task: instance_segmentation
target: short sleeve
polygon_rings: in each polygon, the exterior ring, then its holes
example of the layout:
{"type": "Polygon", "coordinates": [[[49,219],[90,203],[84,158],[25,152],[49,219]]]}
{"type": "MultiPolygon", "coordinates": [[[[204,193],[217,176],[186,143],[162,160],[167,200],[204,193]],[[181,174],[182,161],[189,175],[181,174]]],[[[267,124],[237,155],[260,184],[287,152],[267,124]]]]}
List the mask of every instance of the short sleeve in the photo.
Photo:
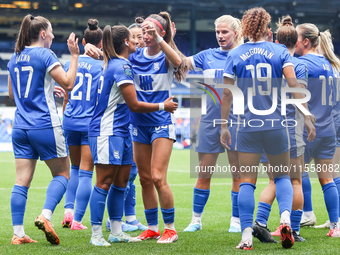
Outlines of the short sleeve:
{"type": "Polygon", "coordinates": [[[42,52],[42,60],[48,72],[49,72],[56,66],[61,64],[58,59],[56,55],[52,50],[47,49],[43,51],[42,52]]]}
{"type": "Polygon", "coordinates": [[[292,66],[294,67],[292,60],[293,62],[292,57],[289,52],[287,48],[284,48],[284,49],[281,54],[280,56],[282,64],[282,69],[288,66],[292,66]]]}
{"type": "Polygon", "coordinates": [[[226,77],[236,80],[236,77],[233,58],[232,58],[231,54],[228,54],[226,61],[226,63],[224,69],[223,76],[226,77]]]}
{"type": "Polygon", "coordinates": [[[10,74],[10,67],[12,64],[15,58],[15,54],[16,55],[14,52],[10,60],[7,64],[8,74],[10,74]]]}
{"type": "Polygon", "coordinates": [[[303,63],[298,63],[295,68],[296,77],[298,81],[299,84],[304,84],[307,88],[308,81],[307,83],[308,77],[308,73],[306,65],[303,63]]]}
{"type": "Polygon", "coordinates": [[[190,60],[194,70],[196,71],[200,71],[203,70],[203,65],[205,58],[206,54],[208,50],[203,50],[205,51],[202,51],[197,54],[190,57],[190,60]]]}
{"type": "Polygon", "coordinates": [[[114,76],[116,83],[118,87],[122,85],[123,84],[129,83],[133,84],[134,75],[133,70],[130,64],[126,62],[127,63],[123,63],[119,64],[115,70],[114,76]]]}

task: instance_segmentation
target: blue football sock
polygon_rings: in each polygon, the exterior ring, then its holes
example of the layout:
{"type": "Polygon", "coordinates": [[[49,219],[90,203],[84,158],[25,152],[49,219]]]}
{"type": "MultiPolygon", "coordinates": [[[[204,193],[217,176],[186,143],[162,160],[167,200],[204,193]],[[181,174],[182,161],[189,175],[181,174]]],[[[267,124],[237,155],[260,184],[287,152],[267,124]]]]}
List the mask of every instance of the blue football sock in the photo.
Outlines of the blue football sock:
{"type": "Polygon", "coordinates": [[[339,197],[338,192],[336,186],[334,182],[330,182],[322,186],[322,189],[324,194],[324,198],[329,217],[330,222],[338,222],[339,214],[339,197]]]}
{"type": "Polygon", "coordinates": [[[145,214],[147,222],[148,225],[150,226],[154,225],[158,225],[158,207],[150,209],[145,209],[145,214]]]}
{"type": "Polygon", "coordinates": [[[195,213],[199,213],[202,214],[205,206],[209,197],[210,191],[210,189],[207,190],[203,189],[199,189],[195,187],[194,186],[193,204],[193,210],[195,213]]]}
{"type": "Polygon", "coordinates": [[[242,232],[245,228],[250,227],[252,227],[253,223],[253,214],[255,206],[255,202],[254,193],[256,186],[253,184],[244,182],[240,184],[240,187],[238,199],[239,213],[242,232]]]}
{"type": "Polygon", "coordinates": [[[124,203],[125,216],[129,216],[136,215],[135,211],[136,199],[135,190],[135,186],[133,182],[130,183],[130,188],[124,203]]]}
{"type": "Polygon", "coordinates": [[[111,185],[111,186],[108,197],[107,207],[110,220],[117,221],[121,221],[121,220],[123,216],[124,202],[124,198],[125,188],[114,186],[116,185],[111,185]]]}
{"type": "Polygon", "coordinates": [[[74,220],[80,222],[81,222],[86,210],[90,197],[92,189],[92,180],[93,172],[91,171],[87,171],[79,169],[79,182],[76,194],[76,206],[74,214],[74,220]]]}
{"type": "Polygon", "coordinates": [[[271,211],[271,205],[267,203],[263,202],[259,202],[258,205],[256,220],[258,222],[267,226],[268,219],[271,211]]]}
{"type": "Polygon", "coordinates": [[[274,179],[274,180],[276,187],[276,198],[279,206],[280,214],[280,215],[285,211],[291,212],[292,205],[293,199],[293,188],[290,180],[290,176],[288,175],[282,175],[280,176],[274,179]]]}
{"type": "Polygon", "coordinates": [[[79,180],[79,166],[77,166],[71,165],[70,178],[68,183],[67,188],[65,195],[65,204],[64,208],[67,208],[74,209],[74,203],[79,180]]]}
{"type": "Polygon", "coordinates": [[[108,191],[104,190],[95,186],[94,187],[91,194],[90,201],[91,222],[91,225],[102,225],[102,223],[105,207],[106,198],[108,194],[108,191]]]}
{"type": "Polygon", "coordinates": [[[232,217],[236,217],[237,218],[239,217],[238,202],[238,197],[239,193],[234,191],[231,191],[231,195],[232,207],[232,217]]]}
{"type": "Polygon", "coordinates": [[[124,195],[124,199],[125,201],[127,197],[130,190],[131,184],[133,184],[135,179],[137,175],[137,173],[133,173],[131,170],[129,180],[127,184],[126,190],[124,195]]]}
{"type": "Polygon", "coordinates": [[[303,211],[313,211],[312,202],[312,188],[310,180],[308,173],[309,172],[304,172],[302,175],[302,184],[304,200],[303,211]]]}
{"type": "Polygon", "coordinates": [[[25,209],[26,205],[28,189],[28,187],[15,185],[14,184],[11,196],[11,211],[13,227],[15,225],[23,225],[25,209]]]}
{"type": "Polygon", "coordinates": [[[340,177],[336,177],[338,178],[334,178],[333,180],[336,185],[338,191],[339,197],[339,218],[340,216],[340,177]]]}
{"type": "Polygon", "coordinates": [[[300,230],[300,223],[303,211],[301,210],[292,210],[291,213],[291,218],[290,216],[291,222],[291,227],[293,231],[295,231],[299,232],[300,230]]]}
{"type": "Polygon", "coordinates": [[[165,224],[169,224],[174,223],[175,213],[175,207],[169,209],[165,209],[161,208],[161,211],[163,216],[163,220],[165,224]]]}
{"type": "Polygon", "coordinates": [[[57,205],[61,200],[66,190],[67,186],[68,180],[66,177],[57,175],[53,178],[50,183],[47,189],[45,203],[43,209],[48,209],[54,212],[54,210],[57,205]]]}

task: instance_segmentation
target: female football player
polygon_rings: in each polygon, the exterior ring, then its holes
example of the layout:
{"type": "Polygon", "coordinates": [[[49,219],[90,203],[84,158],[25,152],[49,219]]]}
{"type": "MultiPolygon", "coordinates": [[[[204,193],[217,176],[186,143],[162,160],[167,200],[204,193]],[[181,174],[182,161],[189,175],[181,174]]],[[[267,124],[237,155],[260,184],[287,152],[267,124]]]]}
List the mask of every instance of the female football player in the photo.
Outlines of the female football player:
{"type": "Polygon", "coordinates": [[[173,113],[177,107],[177,103],[171,102],[171,97],[160,103],[149,103],[138,101],[133,83],[134,75],[130,62],[127,60],[130,54],[136,52],[136,43],[130,31],[124,26],[106,26],[103,31],[103,51],[105,64],[104,69],[104,73],[100,79],[98,104],[96,105],[92,119],[89,126],[89,141],[92,155],[96,169],[97,180],[91,195],[90,202],[92,233],[91,244],[98,246],[109,246],[110,244],[103,238],[102,231],[102,220],[105,207],[106,198],[108,197],[108,209],[110,220],[111,231],[108,241],[112,243],[121,242],[137,242],[142,240],[131,237],[122,231],[122,221],[125,189],[129,178],[131,166],[133,161],[132,152],[132,144],[129,131],[130,111],[135,112],[146,113],[154,111],[165,111],[173,113]]]}
{"type": "Polygon", "coordinates": [[[303,56],[300,59],[306,63],[308,71],[308,89],[311,93],[312,97],[308,104],[312,113],[315,115],[316,121],[315,125],[317,137],[313,143],[306,140],[307,133],[303,133],[306,144],[306,149],[304,158],[305,164],[309,164],[312,158],[314,158],[314,168],[318,175],[319,179],[324,195],[325,202],[329,217],[330,223],[330,230],[327,236],[336,237],[340,237],[340,232],[338,228],[339,206],[338,193],[337,188],[333,180],[332,173],[334,171],[332,161],[336,146],[335,141],[336,134],[332,115],[333,101],[333,88],[337,78],[334,74],[334,70],[340,70],[340,62],[333,52],[332,45],[328,31],[320,33],[318,29],[314,24],[306,23],[297,26],[298,37],[299,43],[296,49],[296,53],[303,56]],[[320,50],[323,55],[317,53],[318,45],[320,50]]]}
{"type": "MultiPolygon", "coordinates": [[[[223,84],[223,69],[225,65],[226,58],[230,50],[243,43],[243,38],[238,32],[240,21],[229,15],[223,15],[215,20],[216,39],[220,47],[206,50],[186,59],[190,69],[203,70],[204,78],[204,83],[211,85],[223,84]]],[[[207,113],[201,117],[200,124],[197,137],[199,145],[195,148],[198,153],[200,165],[200,169],[205,169],[211,166],[215,166],[219,153],[223,153],[225,149],[220,142],[220,126],[213,127],[213,119],[220,119],[221,105],[219,104],[216,105],[211,97],[207,97],[207,113]]],[[[202,229],[201,218],[210,193],[210,185],[212,173],[206,173],[200,172],[194,188],[193,203],[193,213],[191,223],[184,231],[189,232],[193,232],[202,229]]],[[[233,182],[231,194],[232,208],[232,216],[231,218],[229,232],[241,232],[238,210],[238,204],[239,178],[233,178],[233,182]]],[[[238,171],[238,156],[234,146],[228,152],[229,164],[238,171]]],[[[236,134],[237,125],[233,125],[230,131],[232,135],[236,134]]],[[[237,116],[230,114],[228,119],[237,122],[237,116]]],[[[215,89],[219,94],[222,98],[223,89],[221,88],[215,89]]]]}
{"type": "MultiPolygon", "coordinates": [[[[241,181],[239,195],[239,211],[242,233],[242,240],[236,248],[243,249],[252,249],[252,234],[253,212],[255,205],[254,193],[257,176],[257,171],[251,171],[259,165],[261,155],[264,150],[272,167],[288,169],[289,165],[289,141],[287,129],[281,124],[284,119],[281,113],[281,87],[282,75],[285,75],[289,86],[298,88],[300,87],[296,79],[291,57],[286,47],[282,45],[266,42],[265,39],[270,30],[269,26],[271,17],[263,8],[253,8],[245,12],[241,22],[243,36],[249,39],[248,43],[241,45],[229,53],[224,71],[225,83],[230,86],[224,90],[222,104],[222,119],[228,119],[233,95],[237,94],[234,98],[233,104],[234,114],[236,109],[241,112],[244,105],[244,125],[240,125],[237,135],[237,145],[241,175],[241,181]],[[237,87],[233,86],[237,77],[237,87]],[[248,103],[243,104],[245,98],[248,103]],[[270,119],[279,121],[266,121],[270,119]]],[[[293,191],[289,176],[283,171],[276,171],[274,175],[276,187],[276,195],[280,209],[281,221],[281,242],[284,248],[290,248],[294,242],[290,225],[290,214],[293,197],[293,191]]],[[[222,124],[221,142],[227,149],[232,141],[226,124],[222,124]]],[[[308,139],[314,139],[313,127],[306,109],[302,106],[306,115],[305,121],[309,134],[308,139]]],[[[294,98],[303,98],[302,93],[293,93],[294,98]]]]}
{"type": "Polygon", "coordinates": [[[51,218],[55,208],[65,193],[68,181],[70,168],[68,152],[57,111],[54,96],[54,80],[63,88],[68,91],[72,90],[76,77],[79,51],[78,44],[78,39],[75,39],[75,34],[71,33],[68,40],[68,45],[71,55],[69,71],[65,72],[56,56],[50,49],[54,37],[51,24],[47,19],[41,16],[35,17],[29,14],[25,16],[22,22],[16,43],[15,52],[8,64],[9,75],[8,82],[10,98],[14,98],[17,108],[13,127],[12,138],[16,167],[16,179],[11,198],[11,208],[14,233],[12,244],[30,243],[35,241],[25,235],[23,223],[28,190],[33,177],[38,157],[46,163],[50,170],[53,178],[47,189],[45,203],[41,214],[35,220],[35,225],[44,232],[48,241],[53,244],[59,244],[60,240],[53,228],[51,218]]]}
{"type": "MultiPolygon", "coordinates": [[[[172,243],[178,239],[174,224],[175,210],[173,196],[166,178],[168,165],[175,136],[175,131],[173,115],[167,112],[160,111],[146,114],[136,113],[131,113],[131,123],[133,126],[134,155],[138,169],[142,190],[142,194],[148,228],[140,235],[136,238],[143,240],[160,237],[160,232],[158,228],[158,197],[160,204],[165,226],[164,233],[157,243],[172,243]]],[[[144,22],[142,26],[143,32],[143,38],[146,47],[141,49],[137,49],[137,52],[131,55],[129,59],[131,61],[135,74],[134,80],[138,100],[146,102],[162,102],[171,95],[170,89],[174,76],[179,80],[184,79],[187,68],[184,57],[177,48],[173,40],[170,15],[166,12],[160,12],[162,13],[150,15],[144,22]]]]}
{"type": "MultiPolygon", "coordinates": [[[[294,240],[298,242],[306,241],[299,234],[303,205],[303,198],[301,176],[303,172],[304,166],[303,156],[304,152],[305,144],[303,140],[303,133],[304,127],[303,114],[298,111],[294,105],[287,105],[287,118],[290,122],[290,126],[288,127],[290,143],[290,158],[291,170],[290,175],[293,188],[293,202],[291,214],[291,223],[294,240]],[[295,120],[296,125],[293,124],[295,120]]],[[[293,25],[291,17],[288,15],[279,20],[278,25],[278,29],[276,37],[276,42],[285,45],[288,49],[293,61],[295,73],[301,88],[306,88],[307,84],[307,69],[304,63],[297,58],[293,57],[295,49],[298,43],[298,36],[296,30],[293,25]]],[[[275,188],[274,179],[270,177],[270,181],[268,185],[262,192],[260,197],[260,201],[258,205],[256,221],[253,226],[255,236],[264,242],[276,242],[271,236],[267,227],[267,223],[272,204],[275,197],[275,188]]],[[[275,235],[280,235],[280,228],[277,230],[275,235]]],[[[268,162],[265,157],[263,161],[261,157],[261,162],[268,162]]],[[[272,173],[268,174],[272,177],[272,173]]],[[[291,99],[291,94],[289,96],[291,99]]]]}
{"type": "MultiPolygon", "coordinates": [[[[88,126],[92,117],[97,100],[97,96],[98,84],[102,69],[103,62],[92,58],[86,55],[79,56],[79,63],[77,73],[77,77],[74,88],[68,95],[68,100],[64,100],[64,104],[67,103],[64,113],[63,126],[64,132],[70,153],[71,167],[70,178],[65,195],[65,212],[64,219],[62,223],[63,227],[71,227],[72,230],[77,230],[88,229],[81,222],[86,210],[92,189],[93,162],[88,140],[88,126]],[[76,207],[74,211],[74,203],[76,199],[76,207]]],[[[102,31],[98,26],[98,20],[94,19],[89,19],[87,28],[84,32],[83,46],[88,42],[99,48],[102,48],[102,31]]],[[[66,62],[64,68],[66,72],[69,68],[70,62],[66,62]]]]}

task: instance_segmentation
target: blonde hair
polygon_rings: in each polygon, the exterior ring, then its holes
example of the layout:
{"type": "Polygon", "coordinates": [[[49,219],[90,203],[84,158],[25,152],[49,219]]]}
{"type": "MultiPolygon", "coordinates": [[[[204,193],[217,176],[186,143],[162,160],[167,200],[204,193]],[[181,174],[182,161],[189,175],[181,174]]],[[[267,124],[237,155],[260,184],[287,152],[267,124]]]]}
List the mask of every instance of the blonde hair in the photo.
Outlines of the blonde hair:
{"type": "Polygon", "coordinates": [[[318,28],[313,24],[309,23],[303,23],[305,24],[298,25],[297,28],[300,32],[301,36],[305,39],[308,38],[311,43],[312,48],[314,49],[318,48],[321,52],[320,53],[331,63],[332,67],[338,71],[340,71],[340,61],[336,56],[334,52],[334,48],[329,30],[327,30],[324,32],[319,32],[318,28]]]}
{"type": "Polygon", "coordinates": [[[233,31],[237,31],[237,35],[235,39],[235,41],[236,47],[244,43],[244,40],[241,34],[240,26],[241,22],[239,19],[235,18],[230,15],[223,15],[216,19],[214,23],[215,25],[215,26],[219,23],[225,23],[229,24],[233,31]]]}

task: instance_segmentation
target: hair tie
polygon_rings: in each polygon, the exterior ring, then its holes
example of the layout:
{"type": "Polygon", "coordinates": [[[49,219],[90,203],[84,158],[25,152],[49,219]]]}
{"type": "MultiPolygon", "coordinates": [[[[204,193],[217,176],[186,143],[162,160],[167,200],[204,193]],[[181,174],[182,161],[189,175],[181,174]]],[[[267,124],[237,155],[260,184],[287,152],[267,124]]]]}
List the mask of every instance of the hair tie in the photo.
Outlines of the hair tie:
{"type": "Polygon", "coordinates": [[[320,32],[318,32],[318,36],[320,36],[320,32]]]}
{"type": "Polygon", "coordinates": [[[159,21],[155,19],[150,17],[151,18],[146,18],[145,21],[150,21],[154,23],[163,31],[164,31],[163,27],[159,21]]]}
{"type": "Polygon", "coordinates": [[[30,18],[30,20],[33,20],[34,18],[33,14],[30,18]]]}

